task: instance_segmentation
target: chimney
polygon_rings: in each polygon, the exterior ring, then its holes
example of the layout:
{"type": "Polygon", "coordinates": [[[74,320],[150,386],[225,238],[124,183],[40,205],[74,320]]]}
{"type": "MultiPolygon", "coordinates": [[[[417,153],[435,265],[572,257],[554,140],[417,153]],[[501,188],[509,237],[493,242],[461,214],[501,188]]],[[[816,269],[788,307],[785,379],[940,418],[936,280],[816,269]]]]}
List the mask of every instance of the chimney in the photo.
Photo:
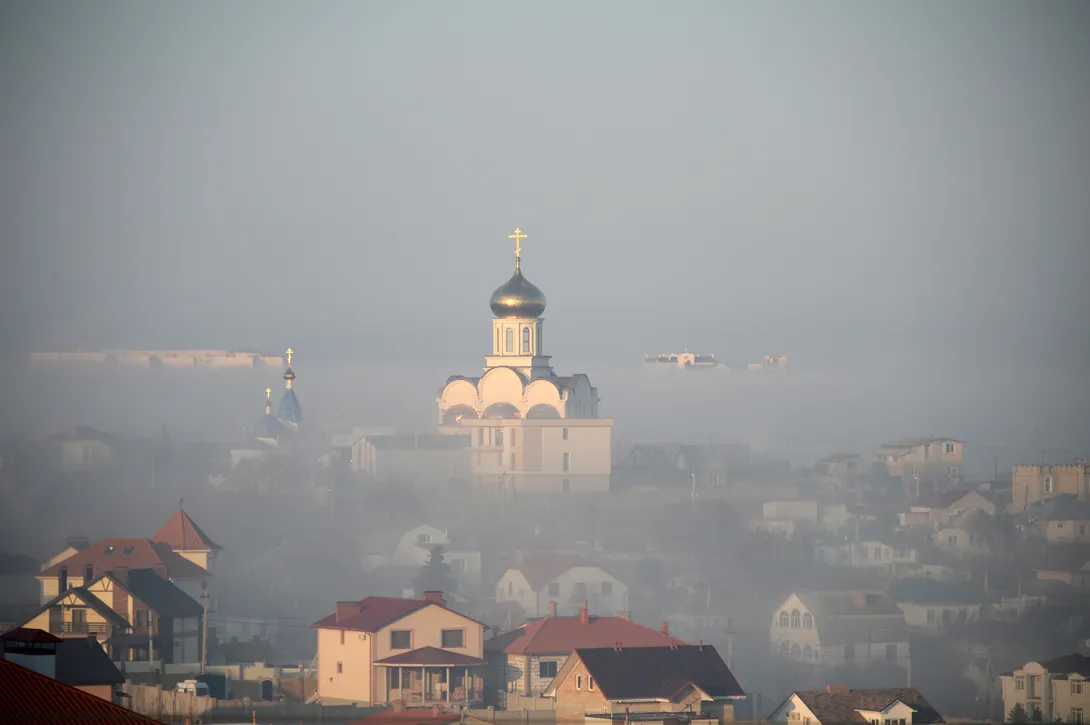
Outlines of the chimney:
{"type": "Polygon", "coordinates": [[[428,590],[423,592],[423,599],[427,601],[442,607],[446,606],[445,598],[442,591],[438,590],[428,590]]]}
{"type": "Polygon", "coordinates": [[[587,600],[582,600],[580,607],[580,614],[579,616],[581,624],[585,625],[589,624],[590,617],[589,612],[588,604],[587,600]]]}
{"type": "Polygon", "coordinates": [[[624,620],[631,620],[631,614],[629,610],[622,610],[617,613],[617,617],[624,620]]]}
{"type": "Polygon", "coordinates": [[[855,595],[855,604],[859,607],[864,607],[868,606],[868,597],[866,592],[862,590],[858,590],[855,595]]]}
{"type": "Polygon", "coordinates": [[[840,694],[847,694],[851,691],[849,686],[845,684],[828,684],[826,688],[827,694],[831,694],[835,695],[840,694]]]}
{"type": "Polygon", "coordinates": [[[361,608],[359,602],[351,601],[343,601],[341,602],[337,602],[336,607],[335,621],[340,622],[361,611],[361,608]]]}
{"type": "Polygon", "coordinates": [[[662,634],[667,635],[669,634],[669,625],[668,621],[661,621],[660,631],[662,634]]]}
{"type": "Polygon", "coordinates": [[[547,607],[547,617],[557,617],[557,602],[554,600],[549,600],[547,607]]]}

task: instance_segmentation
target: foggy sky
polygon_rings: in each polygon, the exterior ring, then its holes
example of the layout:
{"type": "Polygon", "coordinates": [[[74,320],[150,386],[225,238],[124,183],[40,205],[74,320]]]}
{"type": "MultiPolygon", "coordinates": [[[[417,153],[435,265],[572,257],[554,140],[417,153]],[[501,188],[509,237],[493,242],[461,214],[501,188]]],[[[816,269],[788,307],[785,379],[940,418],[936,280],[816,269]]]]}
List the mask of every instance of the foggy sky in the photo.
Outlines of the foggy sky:
{"type": "Polygon", "coordinates": [[[524,270],[549,296],[549,351],[574,363],[689,347],[741,361],[769,352],[823,360],[879,353],[921,360],[1019,361],[1058,371],[1084,371],[1089,350],[1090,188],[1090,4],[1071,3],[681,3],[125,2],[6,2],[0,9],[0,128],[1,333],[7,350],[106,345],[297,348],[395,361],[429,354],[476,363],[488,342],[488,294],[512,272],[511,228],[525,229],[524,270]]]}

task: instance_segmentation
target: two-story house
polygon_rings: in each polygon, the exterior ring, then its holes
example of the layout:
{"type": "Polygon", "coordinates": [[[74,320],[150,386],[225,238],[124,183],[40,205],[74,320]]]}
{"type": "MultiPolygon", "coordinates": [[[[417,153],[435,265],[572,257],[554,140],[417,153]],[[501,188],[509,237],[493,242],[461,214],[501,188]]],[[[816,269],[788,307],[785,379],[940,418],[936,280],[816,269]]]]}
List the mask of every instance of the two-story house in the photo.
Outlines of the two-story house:
{"type": "Polygon", "coordinates": [[[819,482],[836,487],[845,487],[854,484],[858,479],[868,476],[870,472],[869,466],[860,455],[852,453],[835,453],[826,456],[816,461],[813,467],[813,473],[819,482]]]}
{"type": "Polygon", "coordinates": [[[914,496],[950,488],[963,479],[964,442],[949,438],[926,437],[901,439],[884,444],[874,452],[874,461],[884,466],[889,475],[901,479],[910,495],[914,496]]]}
{"type": "Polygon", "coordinates": [[[626,647],[660,647],[678,643],[669,634],[666,625],[660,630],[654,630],[631,621],[627,613],[617,616],[599,616],[591,614],[585,607],[576,617],[550,616],[521,626],[485,642],[486,659],[495,660],[496,667],[490,669],[486,678],[488,687],[526,696],[540,696],[551,682],[563,664],[575,649],[609,647],[620,645],[626,647]]]}
{"type": "Polygon", "coordinates": [[[888,596],[882,593],[859,591],[804,591],[791,594],[773,614],[770,635],[773,648],[782,656],[798,661],[827,666],[858,664],[864,666],[869,662],[886,662],[905,667],[909,656],[909,636],[904,614],[888,596]]]}
{"type": "Polygon", "coordinates": [[[610,572],[578,555],[562,553],[544,553],[527,557],[519,564],[506,570],[496,585],[496,599],[498,603],[511,602],[518,603],[530,618],[544,616],[549,610],[549,602],[556,602],[558,613],[577,613],[585,601],[593,611],[617,611],[627,609],[628,586],[610,572]]]}
{"type": "Polygon", "coordinates": [[[1004,714],[1009,715],[1016,705],[1021,705],[1029,720],[1050,722],[1083,723],[1090,721],[1090,657],[1077,654],[1069,654],[1043,662],[1029,662],[1018,668],[999,676],[1002,687],[1004,714]]]}
{"type": "Polygon", "coordinates": [[[311,625],[317,630],[318,696],[323,703],[389,703],[400,701],[412,705],[452,702],[471,703],[482,698],[483,624],[447,607],[442,593],[428,591],[421,600],[370,596],[358,601],[337,602],[336,611],[311,625]]]}
{"type": "Polygon", "coordinates": [[[714,647],[707,645],[682,645],[628,648],[617,644],[613,647],[576,649],[563,665],[543,695],[554,699],[557,713],[568,717],[641,713],[645,715],[683,712],[720,725],[733,721],[733,700],[745,697],[741,687],[714,647]]]}
{"type": "Polygon", "coordinates": [[[842,685],[828,685],[825,690],[793,692],[768,718],[768,722],[777,725],[922,725],[946,722],[916,688],[890,688],[854,690],[842,685]]]}
{"type": "Polygon", "coordinates": [[[1015,465],[1012,469],[1012,494],[1011,511],[1016,512],[1022,511],[1037,501],[1044,501],[1058,496],[1069,495],[1083,501],[1090,501],[1090,464],[1085,461],[1078,461],[1074,464],[1058,465],[1051,464],[1039,465],[1015,465]]]}
{"type": "Polygon", "coordinates": [[[37,576],[42,585],[42,603],[48,602],[66,589],[86,585],[104,573],[120,568],[132,570],[139,569],[152,569],[168,580],[174,583],[191,598],[200,599],[204,591],[211,586],[212,576],[210,572],[174,551],[170,545],[141,538],[107,538],[96,542],[72,554],[40,572],[37,576]]]}

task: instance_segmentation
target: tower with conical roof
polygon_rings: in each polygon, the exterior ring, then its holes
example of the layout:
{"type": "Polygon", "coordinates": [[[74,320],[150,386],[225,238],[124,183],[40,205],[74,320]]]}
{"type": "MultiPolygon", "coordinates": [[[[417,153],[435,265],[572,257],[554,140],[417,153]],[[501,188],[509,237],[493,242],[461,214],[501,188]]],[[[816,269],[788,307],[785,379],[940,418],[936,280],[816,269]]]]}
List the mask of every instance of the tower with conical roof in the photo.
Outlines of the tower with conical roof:
{"type": "Polygon", "coordinates": [[[285,351],[287,364],[283,377],[285,384],[285,389],[278,406],[277,419],[283,424],[292,428],[297,428],[302,419],[301,407],[293,387],[296,375],[292,367],[292,359],[294,352],[290,347],[285,351]]]}

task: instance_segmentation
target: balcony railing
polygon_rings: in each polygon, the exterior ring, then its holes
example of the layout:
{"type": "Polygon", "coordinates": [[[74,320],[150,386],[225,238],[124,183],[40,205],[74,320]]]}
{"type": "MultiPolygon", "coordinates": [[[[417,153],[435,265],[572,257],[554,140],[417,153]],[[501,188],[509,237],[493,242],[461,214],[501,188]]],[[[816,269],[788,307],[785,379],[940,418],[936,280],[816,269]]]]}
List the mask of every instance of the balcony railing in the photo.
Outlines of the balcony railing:
{"type": "Polygon", "coordinates": [[[55,633],[96,634],[103,634],[108,633],[108,626],[106,623],[65,621],[60,628],[54,626],[51,630],[55,633]]]}

